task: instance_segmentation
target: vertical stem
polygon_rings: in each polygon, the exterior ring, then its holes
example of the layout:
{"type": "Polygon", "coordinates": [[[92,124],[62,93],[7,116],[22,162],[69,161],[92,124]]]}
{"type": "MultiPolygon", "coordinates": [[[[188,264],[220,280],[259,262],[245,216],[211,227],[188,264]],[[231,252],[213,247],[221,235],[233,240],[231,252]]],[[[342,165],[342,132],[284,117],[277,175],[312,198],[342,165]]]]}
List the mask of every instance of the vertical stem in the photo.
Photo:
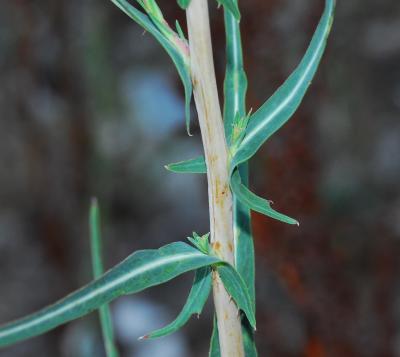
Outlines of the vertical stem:
{"type": "MultiPolygon", "coordinates": [[[[229,157],[218,96],[213,59],[207,0],[191,0],[187,13],[192,78],[194,94],[199,120],[203,143],[207,167],[211,241],[214,249],[221,258],[234,265],[234,250],[232,200],[229,182],[228,161],[229,157]]],[[[214,301],[216,311],[221,352],[221,357],[243,357],[244,353],[240,317],[237,307],[226,291],[218,275],[214,273],[213,287],[214,301]]]]}

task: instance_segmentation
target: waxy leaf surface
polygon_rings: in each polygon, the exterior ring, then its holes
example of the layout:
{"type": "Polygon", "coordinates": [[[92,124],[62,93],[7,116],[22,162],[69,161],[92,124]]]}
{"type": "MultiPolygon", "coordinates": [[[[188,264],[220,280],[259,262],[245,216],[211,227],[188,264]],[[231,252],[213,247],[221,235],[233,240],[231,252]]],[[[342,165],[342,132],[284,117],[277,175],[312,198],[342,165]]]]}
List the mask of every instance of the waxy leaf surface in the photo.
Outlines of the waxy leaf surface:
{"type": "Polygon", "coordinates": [[[299,106],[315,74],[326,46],[327,39],[332,25],[335,1],[333,0],[326,0],[326,6],[324,12],[310,44],[300,64],[284,83],[260,109],[251,116],[246,131],[246,135],[234,153],[231,168],[232,171],[239,164],[251,158],[265,141],[287,122],[291,117],[299,106]]]}
{"type": "Polygon", "coordinates": [[[172,172],[177,173],[190,173],[195,174],[202,173],[200,174],[207,173],[207,169],[205,161],[204,156],[199,156],[199,157],[192,159],[175,163],[170,164],[165,166],[166,169],[172,172]]]}
{"type": "Polygon", "coordinates": [[[255,309],[251,298],[248,291],[247,287],[242,278],[236,270],[231,266],[225,263],[217,266],[217,270],[227,292],[233,299],[237,305],[245,314],[249,322],[253,329],[256,329],[255,309]]]}
{"type": "Polygon", "coordinates": [[[182,242],[176,242],[155,250],[144,250],[135,252],[101,277],[56,303],[38,312],[0,327],[0,347],[41,334],[55,327],[85,315],[120,296],[135,293],[145,289],[168,281],[183,273],[219,262],[218,258],[206,255],[187,244],[182,242]]]}
{"type": "Polygon", "coordinates": [[[215,316],[214,315],[213,323],[213,327],[212,334],[210,342],[209,357],[219,357],[221,356],[219,340],[218,331],[217,320],[215,316]]]}
{"type": "Polygon", "coordinates": [[[192,288],[189,294],[187,301],[178,317],[170,324],[143,337],[145,339],[152,339],[166,336],[175,332],[185,325],[192,315],[196,314],[200,315],[211,291],[212,282],[211,267],[204,267],[196,271],[195,277],[192,288]]]}
{"type": "Polygon", "coordinates": [[[295,225],[299,225],[298,221],[285,215],[273,210],[269,201],[258,196],[249,190],[246,186],[242,184],[239,172],[235,171],[232,176],[231,181],[231,186],[232,190],[236,196],[239,201],[250,209],[263,214],[274,219],[290,224],[295,225]]]}
{"type": "Polygon", "coordinates": [[[190,71],[188,47],[178,35],[174,40],[176,43],[172,43],[170,39],[166,38],[163,33],[159,30],[155,24],[155,19],[152,19],[144,13],[140,11],[132,5],[127,0],[111,0],[114,4],[132,19],[155,37],[167,52],[173,61],[175,65],[183,84],[185,93],[185,111],[187,132],[190,133],[190,106],[192,94],[192,83],[190,71]]]}
{"type": "MultiPolygon", "coordinates": [[[[243,54],[241,37],[240,24],[230,11],[224,10],[224,16],[226,39],[226,69],[224,85],[224,122],[225,134],[228,145],[231,148],[236,145],[235,135],[235,131],[242,119],[246,117],[246,111],[247,77],[244,68],[243,54]]],[[[251,217],[249,208],[241,203],[235,195],[233,195],[233,208],[235,255],[235,268],[241,276],[247,287],[253,305],[255,308],[255,265],[254,244],[251,229],[251,217]]],[[[245,352],[246,357],[256,357],[257,353],[254,338],[254,332],[249,325],[246,319],[242,319],[242,327],[245,352]]],[[[249,168],[247,162],[238,165],[243,184],[248,187],[249,168]]],[[[234,0],[237,6],[238,6],[238,0],[234,0]]]]}
{"type": "Polygon", "coordinates": [[[236,20],[239,21],[241,16],[240,13],[237,2],[236,0],[217,0],[218,3],[223,5],[224,6],[226,10],[230,11],[236,20]]]}
{"type": "MultiPolygon", "coordinates": [[[[90,210],[89,219],[90,234],[93,274],[95,279],[99,278],[104,273],[104,269],[102,259],[101,233],[100,220],[100,214],[98,204],[96,199],[93,199],[90,210]]],[[[99,314],[105,350],[108,357],[119,357],[118,351],[115,345],[114,333],[109,305],[105,304],[99,308],[99,314]]]]}

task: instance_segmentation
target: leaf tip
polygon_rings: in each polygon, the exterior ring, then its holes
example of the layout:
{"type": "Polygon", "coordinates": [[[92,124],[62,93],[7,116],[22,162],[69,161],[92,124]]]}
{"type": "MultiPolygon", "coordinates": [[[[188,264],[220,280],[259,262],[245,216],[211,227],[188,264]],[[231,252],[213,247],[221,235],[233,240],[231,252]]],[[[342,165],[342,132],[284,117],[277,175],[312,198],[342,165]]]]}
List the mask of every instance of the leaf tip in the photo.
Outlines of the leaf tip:
{"type": "Polygon", "coordinates": [[[94,197],[91,197],[91,207],[97,207],[98,205],[98,200],[96,196],[92,196],[94,197]]]}

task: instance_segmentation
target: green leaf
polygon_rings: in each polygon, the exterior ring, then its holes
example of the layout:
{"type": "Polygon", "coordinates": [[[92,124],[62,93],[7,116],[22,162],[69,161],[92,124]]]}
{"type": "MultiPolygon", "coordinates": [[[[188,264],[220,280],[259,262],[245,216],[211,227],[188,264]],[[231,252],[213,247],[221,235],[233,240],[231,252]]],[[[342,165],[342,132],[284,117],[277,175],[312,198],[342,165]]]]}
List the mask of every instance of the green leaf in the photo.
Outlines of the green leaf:
{"type": "MultiPolygon", "coordinates": [[[[240,29],[240,24],[234,17],[231,12],[225,9],[224,14],[226,38],[226,53],[227,61],[224,85],[224,124],[227,141],[230,147],[240,144],[248,122],[240,123],[241,118],[246,118],[246,107],[247,77],[244,70],[242,45],[240,29]],[[240,135],[233,135],[235,131],[240,135]]],[[[235,249],[235,268],[241,276],[246,285],[255,311],[255,267],[254,244],[251,229],[251,217],[249,208],[242,204],[234,194],[233,205],[234,233],[235,249]]],[[[245,353],[246,357],[256,357],[257,353],[254,338],[254,333],[246,319],[242,319],[242,328],[245,353]]],[[[248,187],[248,180],[249,172],[248,163],[242,163],[238,168],[244,185],[248,187]]]]}
{"type": "Polygon", "coordinates": [[[258,355],[255,342],[254,339],[254,331],[249,324],[245,319],[242,319],[242,328],[243,342],[245,354],[246,357],[257,357],[258,355]]]}
{"type": "Polygon", "coordinates": [[[233,127],[230,140],[230,148],[231,152],[235,152],[236,148],[239,146],[243,139],[246,134],[246,129],[250,118],[251,112],[250,113],[244,116],[240,117],[239,113],[238,112],[236,116],[233,123],[233,127]]]}
{"type": "Polygon", "coordinates": [[[189,51],[187,43],[179,35],[175,33],[168,27],[154,17],[151,18],[133,6],[127,0],[111,0],[114,4],[137,23],[154,36],[167,52],[173,61],[175,65],[184,86],[185,98],[185,105],[186,127],[188,133],[190,136],[190,106],[192,94],[192,83],[190,71],[190,66],[189,51]]]}
{"type": "Polygon", "coordinates": [[[232,190],[236,196],[239,201],[250,209],[263,214],[274,219],[290,224],[295,225],[299,225],[298,221],[285,215],[278,212],[271,208],[270,202],[256,195],[247,188],[246,186],[242,184],[239,172],[236,170],[233,174],[231,180],[231,186],[232,190]]]}
{"type": "Polygon", "coordinates": [[[180,38],[185,40],[185,36],[183,32],[182,27],[180,25],[178,20],[175,21],[175,26],[178,34],[180,38]]]}
{"type": "Polygon", "coordinates": [[[212,282],[211,267],[204,267],[196,271],[194,282],[186,303],[178,316],[172,323],[167,326],[142,337],[141,339],[152,339],[166,336],[175,332],[185,325],[192,315],[195,314],[200,315],[211,291],[212,282]]]}
{"type": "Polygon", "coordinates": [[[214,316],[213,323],[213,327],[211,339],[210,344],[209,357],[221,357],[220,347],[219,342],[218,328],[217,324],[217,320],[216,316],[214,316]]]}
{"type": "Polygon", "coordinates": [[[190,173],[195,174],[199,173],[204,174],[202,173],[207,173],[207,169],[205,161],[204,156],[200,156],[193,159],[188,160],[170,164],[165,166],[166,169],[172,172],[177,173],[190,173]]]}
{"type": "Polygon", "coordinates": [[[178,4],[181,8],[185,10],[189,5],[191,0],[178,0],[178,4]]]}
{"type": "Polygon", "coordinates": [[[312,40],[300,64],[285,82],[261,108],[251,116],[246,131],[246,135],[234,154],[231,165],[232,172],[236,166],[252,157],[264,142],[289,120],[299,106],[315,74],[326,46],[327,39],[332,25],[335,1],[333,0],[326,0],[326,7],[312,40]]]}
{"type": "Polygon", "coordinates": [[[240,21],[240,17],[241,17],[237,2],[238,1],[232,0],[217,0],[218,3],[223,5],[225,8],[231,12],[237,21],[240,21]]]}
{"type": "Polygon", "coordinates": [[[228,264],[224,263],[217,266],[217,270],[226,290],[236,303],[239,309],[241,309],[245,314],[250,324],[255,331],[256,325],[255,313],[252,300],[250,296],[246,285],[242,278],[239,274],[233,267],[228,264]]]}
{"type": "MultiPolygon", "coordinates": [[[[255,260],[254,245],[251,227],[251,217],[250,208],[246,205],[242,203],[235,191],[233,191],[234,203],[233,208],[235,247],[235,267],[247,285],[254,307],[255,307],[255,260]]],[[[246,186],[248,183],[248,163],[240,164],[238,169],[241,177],[244,177],[242,185],[246,186]]]]}
{"type": "Polygon", "coordinates": [[[99,278],[54,304],[28,316],[0,327],[0,347],[41,334],[67,322],[88,314],[103,305],[123,295],[132,294],[168,281],[183,273],[220,262],[219,258],[206,255],[187,244],[182,242],[176,242],[155,250],[144,250],[136,252],[99,278]]]}
{"type": "MultiPolygon", "coordinates": [[[[91,244],[92,262],[94,278],[97,279],[103,274],[104,270],[102,260],[101,235],[99,206],[98,206],[97,199],[93,199],[90,210],[89,219],[90,232],[91,244]]],[[[114,335],[110,310],[108,303],[99,308],[99,313],[105,350],[107,357],[118,357],[119,354],[115,345],[114,335]]]]}
{"type": "MultiPolygon", "coordinates": [[[[231,145],[232,132],[236,122],[235,118],[243,118],[246,114],[246,109],[247,77],[244,70],[242,46],[241,42],[240,25],[231,12],[225,9],[224,15],[226,38],[226,70],[224,84],[224,126],[226,139],[229,146],[231,145]]],[[[234,0],[236,4],[237,7],[237,0],[234,0]]]]}
{"type": "Polygon", "coordinates": [[[209,254],[210,252],[210,248],[209,239],[210,233],[208,233],[202,236],[200,236],[195,232],[193,232],[193,237],[188,237],[188,240],[198,249],[203,253],[205,254],[209,254]]]}

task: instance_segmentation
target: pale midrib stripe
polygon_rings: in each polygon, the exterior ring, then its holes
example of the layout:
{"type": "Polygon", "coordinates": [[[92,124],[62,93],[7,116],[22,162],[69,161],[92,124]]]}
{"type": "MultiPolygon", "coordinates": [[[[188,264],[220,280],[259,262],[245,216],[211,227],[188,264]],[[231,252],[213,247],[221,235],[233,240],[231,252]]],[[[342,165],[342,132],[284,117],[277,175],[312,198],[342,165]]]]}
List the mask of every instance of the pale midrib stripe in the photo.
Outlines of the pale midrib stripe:
{"type": "MultiPolygon", "coordinates": [[[[299,89],[302,85],[305,78],[308,74],[311,68],[314,64],[316,60],[320,53],[319,53],[321,48],[325,42],[326,36],[324,35],[322,40],[319,44],[309,64],[304,72],[303,76],[300,77],[300,79],[291,94],[269,115],[269,120],[265,120],[253,129],[252,132],[245,136],[241,144],[242,147],[245,147],[250,140],[267,125],[269,124],[272,118],[279,114],[283,109],[292,99],[297,93],[299,89]]],[[[325,22],[328,23],[328,21],[325,22]]]]}
{"type": "MultiPolygon", "coordinates": [[[[177,261],[187,260],[196,257],[204,257],[204,254],[198,253],[191,253],[189,254],[181,254],[170,257],[165,257],[154,262],[148,263],[137,269],[123,276],[104,285],[78,300],[79,304],[83,304],[89,300],[103,293],[116,287],[117,286],[126,282],[145,272],[170,263],[177,261]]],[[[29,329],[46,322],[56,316],[64,313],[77,304],[77,300],[63,306],[63,307],[41,317],[14,327],[15,328],[7,329],[2,333],[0,331],[0,338],[4,338],[9,335],[15,334],[21,331],[29,329]]]]}

